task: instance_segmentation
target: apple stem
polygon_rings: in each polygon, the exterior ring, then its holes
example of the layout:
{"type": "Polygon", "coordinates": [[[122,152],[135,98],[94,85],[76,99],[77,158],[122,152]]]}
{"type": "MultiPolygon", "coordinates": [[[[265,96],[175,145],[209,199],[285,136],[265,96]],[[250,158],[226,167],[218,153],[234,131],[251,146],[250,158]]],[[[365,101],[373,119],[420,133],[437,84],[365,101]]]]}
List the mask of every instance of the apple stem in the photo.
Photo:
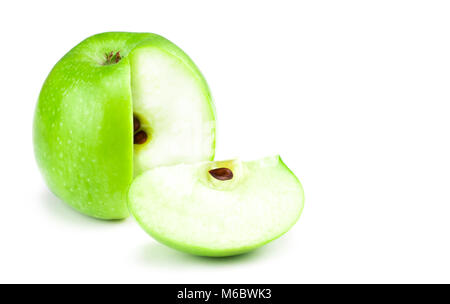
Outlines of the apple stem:
{"type": "Polygon", "coordinates": [[[122,58],[120,54],[120,51],[117,51],[115,54],[112,50],[110,53],[105,53],[106,60],[104,64],[105,65],[109,65],[114,64],[119,62],[122,58]]]}

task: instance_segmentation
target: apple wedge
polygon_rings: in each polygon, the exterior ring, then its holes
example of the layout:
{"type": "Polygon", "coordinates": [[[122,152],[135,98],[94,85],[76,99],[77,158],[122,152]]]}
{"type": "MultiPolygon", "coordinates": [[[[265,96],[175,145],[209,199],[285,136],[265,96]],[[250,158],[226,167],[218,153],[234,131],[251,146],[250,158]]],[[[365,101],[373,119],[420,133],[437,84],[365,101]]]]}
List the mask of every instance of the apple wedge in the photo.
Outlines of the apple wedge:
{"type": "Polygon", "coordinates": [[[286,232],[296,223],[303,209],[304,196],[302,187],[299,181],[277,155],[256,161],[244,162],[238,160],[207,162],[160,167],[149,170],[137,177],[132,183],[128,198],[130,211],[145,231],[158,241],[177,250],[201,256],[229,256],[245,253],[261,246],[277,238],[286,232]]]}
{"type": "Polygon", "coordinates": [[[112,32],[89,37],[71,50],[55,65],[43,85],[36,108],[33,128],[35,153],[38,165],[51,191],[74,208],[87,215],[103,219],[120,219],[128,216],[127,202],[127,191],[135,175],[156,166],[202,161],[213,159],[215,140],[215,112],[209,88],[201,73],[189,57],[178,47],[164,38],[155,34],[112,32]]]}

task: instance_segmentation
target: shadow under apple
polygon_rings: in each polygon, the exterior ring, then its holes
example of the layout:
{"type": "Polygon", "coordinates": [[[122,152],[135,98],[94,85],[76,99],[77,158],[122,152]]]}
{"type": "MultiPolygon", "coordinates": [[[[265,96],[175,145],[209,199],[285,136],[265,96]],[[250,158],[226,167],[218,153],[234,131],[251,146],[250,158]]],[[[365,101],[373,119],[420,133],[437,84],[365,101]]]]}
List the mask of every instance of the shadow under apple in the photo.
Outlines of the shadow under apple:
{"type": "Polygon", "coordinates": [[[252,263],[260,261],[282,253],[286,248],[289,241],[289,236],[286,235],[258,249],[239,255],[227,257],[207,257],[197,256],[177,251],[155,241],[153,241],[139,247],[137,251],[137,259],[143,264],[155,267],[172,268],[176,269],[185,268],[196,267],[200,265],[213,266],[222,266],[237,265],[245,263],[252,263]]]}

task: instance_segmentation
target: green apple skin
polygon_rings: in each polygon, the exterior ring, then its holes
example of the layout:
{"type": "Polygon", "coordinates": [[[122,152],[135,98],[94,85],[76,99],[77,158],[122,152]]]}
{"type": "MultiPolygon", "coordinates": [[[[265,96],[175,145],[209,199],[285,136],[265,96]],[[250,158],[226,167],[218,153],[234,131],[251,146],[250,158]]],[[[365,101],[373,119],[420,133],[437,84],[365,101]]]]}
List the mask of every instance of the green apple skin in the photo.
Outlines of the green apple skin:
{"type": "MultiPolygon", "coordinates": [[[[178,58],[200,79],[205,96],[210,100],[211,118],[215,115],[210,91],[201,73],[189,57],[173,43],[156,34],[146,33],[109,32],[91,36],[73,48],[56,64],[48,76],[41,90],[35,112],[33,128],[33,136],[35,155],[38,165],[49,188],[56,196],[80,212],[93,217],[103,219],[122,219],[128,216],[127,199],[127,191],[133,179],[133,115],[132,94],[130,82],[130,63],[129,56],[137,49],[149,46],[160,49],[178,58]],[[121,60],[114,64],[105,64],[105,54],[120,51],[121,60]]],[[[214,157],[214,139],[210,158],[214,157]]]]}
{"type": "Polygon", "coordinates": [[[194,255],[214,257],[222,257],[238,255],[254,250],[276,239],[288,231],[298,220],[303,210],[304,202],[304,192],[300,181],[278,156],[271,156],[259,160],[247,162],[237,160],[206,162],[154,168],[143,173],[134,180],[129,190],[129,209],[141,227],[154,239],[174,249],[194,255]],[[217,180],[208,173],[212,168],[230,168],[235,176],[230,180],[217,180]]]}

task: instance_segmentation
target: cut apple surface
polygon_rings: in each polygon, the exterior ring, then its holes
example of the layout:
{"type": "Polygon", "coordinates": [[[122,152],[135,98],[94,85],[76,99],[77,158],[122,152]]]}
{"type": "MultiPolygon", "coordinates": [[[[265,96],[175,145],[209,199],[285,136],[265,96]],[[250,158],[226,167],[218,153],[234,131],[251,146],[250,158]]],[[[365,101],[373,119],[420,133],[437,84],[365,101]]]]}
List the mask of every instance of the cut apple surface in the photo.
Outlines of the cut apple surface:
{"type": "Polygon", "coordinates": [[[211,95],[206,82],[199,70],[187,55],[173,43],[158,35],[143,33],[123,33],[115,32],[95,35],[85,40],[68,52],[54,67],[47,78],[41,91],[36,109],[33,129],[35,153],[38,165],[49,187],[56,195],[76,209],[90,216],[105,219],[119,219],[127,216],[127,191],[134,175],[155,166],[211,160],[214,154],[215,136],[215,115],[211,95]]]}
{"type": "Polygon", "coordinates": [[[141,127],[147,134],[150,139],[144,144],[135,147],[134,156],[134,163],[135,175],[154,167],[164,165],[169,165],[186,162],[193,162],[210,159],[212,155],[212,138],[214,127],[214,118],[209,102],[209,97],[202,78],[197,73],[175,56],[159,48],[144,46],[137,49],[130,55],[131,69],[131,82],[133,106],[133,110],[138,119],[140,119],[141,127]]]}
{"type": "Polygon", "coordinates": [[[282,235],[292,227],[298,219],[303,208],[303,190],[299,181],[278,156],[274,156],[255,161],[245,162],[234,160],[218,162],[205,162],[154,168],[137,177],[133,182],[129,192],[129,205],[131,212],[145,231],[159,241],[173,248],[193,254],[205,256],[227,256],[241,254],[259,247],[282,235]]]}

